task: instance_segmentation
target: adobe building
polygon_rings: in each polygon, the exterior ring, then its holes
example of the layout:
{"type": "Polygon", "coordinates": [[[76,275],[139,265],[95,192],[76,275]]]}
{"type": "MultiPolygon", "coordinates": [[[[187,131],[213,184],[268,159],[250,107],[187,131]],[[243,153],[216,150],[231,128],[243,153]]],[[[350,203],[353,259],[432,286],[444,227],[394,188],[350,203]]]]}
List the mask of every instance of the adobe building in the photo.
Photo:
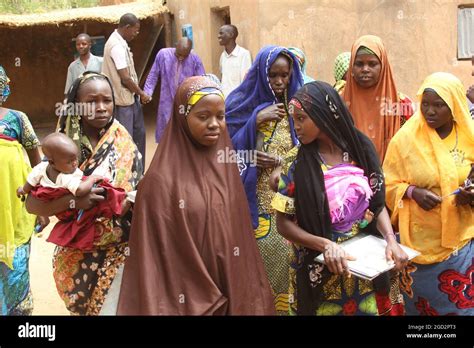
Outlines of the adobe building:
{"type": "MultiPolygon", "coordinates": [[[[0,39],[3,45],[0,55],[0,64],[4,65],[12,81],[12,94],[6,106],[25,111],[35,124],[49,122],[54,116],[54,105],[62,100],[68,64],[74,59],[75,49],[73,39],[84,30],[91,36],[106,39],[116,27],[119,17],[127,12],[135,13],[141,20],[141,33],[131,44],[142,86],[159,48],[172,46],[182,34],[181,27],[191,24],[195,51],[201,58],[207,72],[219,75],[219,59],[223,48],[217,43],[217,32],[221,25],[231,23],[239,28],[238,44],[248,49],[254,58],[260,48],[269,44],[300,47],[307,55],[307,75],[334,84],[333,65],[335,57],[343,51],[350,51],[353,42],[361,35],[372,34],[380,36],[385,43],[399,90],[415,100],[417,90],[426,76],[435,71],[451,72],[460,78],[467,87],[473,83],[471,57],[474,53],[474,0],[314,0],[102,0],[101,5],[120,4],[116,5],[28,15],[14,16],[0,15],[0,39]],[[460,57],[458,47],[464,47],[466,57],[460,57]],[[470,17],[463,18],[461,12],[471,10],[470,17]]],[[[159,95],[157,86],[152,104],[145,107],[145,118],[154,119],[159,95]]]]}
{"type": "Polygon", "coordinates": [[[350,50],[353,43],[358,37],[367,34],[380,35],[386,47],[399,90],[414,98],[419,87],[426,76],[439,70],[452,73],[459,77],[467,87],[473,83],[470,58],[458,59],[458,45],[470,44],[470,55],[474,55],[474,13],[470,12],[470,16],[464,24],[457,21],[462,7],[474,7],[474,0],[309,0],[167,0],[167,6],[173,14],[174,34],[180,36],[182,24],[192,24],[196,51],[202,59],[207,71],[212,72],[219,76],[219,58],[223,48],[217,44],[217,33],[220,26],[227,23],[235,24],[239,30],[238,44],[250,50],[254,58],[260,48],[269,44],[300,47],[307,55],[307,71],[308,75],[334,84],[333,69],[334,59],[339,53],[350,50]],[[458,41],[458,30],[463,33],[458,41]]]}

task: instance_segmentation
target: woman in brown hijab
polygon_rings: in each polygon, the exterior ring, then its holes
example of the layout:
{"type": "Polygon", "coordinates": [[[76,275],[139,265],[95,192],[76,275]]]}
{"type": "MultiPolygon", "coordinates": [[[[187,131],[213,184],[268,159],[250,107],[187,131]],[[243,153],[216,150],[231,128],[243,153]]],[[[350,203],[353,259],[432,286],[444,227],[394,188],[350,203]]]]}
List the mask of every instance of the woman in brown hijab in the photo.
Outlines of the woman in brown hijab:
{"type": "Polygon", "coordinates": [[[136,198],[130,243],[130,255],[125,266],[117,315],[271,315],[275,313],[271,291],[255,240],[245,193],[240,179],[237,165],[232,158],[225,158],[225,154],[232,153],[232,144],[226,129],[224,98],[218,86],[205,77],[191,77],[183,82],[176,94],[173,115],[147,173],[140,184],[136,198]]]}
{"type": "Polygon", "coordinates": [[[353,117],[357,128],[369,137],[374,144],[381,160],[383,160],[390,140],[400,127],[413,113],[412,101],[405,95],[398,93],[386,50],[381,39],[372,35],[365,35],[356,40],[352,47],[351,56],[346,86],[341,93],[353,117]]]}

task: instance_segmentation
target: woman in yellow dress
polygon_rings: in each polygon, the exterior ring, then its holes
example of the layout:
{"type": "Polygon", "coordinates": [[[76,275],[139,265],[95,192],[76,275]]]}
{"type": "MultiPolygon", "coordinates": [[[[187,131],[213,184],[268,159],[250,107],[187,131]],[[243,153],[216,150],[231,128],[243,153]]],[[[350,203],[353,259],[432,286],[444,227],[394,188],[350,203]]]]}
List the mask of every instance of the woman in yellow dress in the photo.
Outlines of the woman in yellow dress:
{"type": "Polygon", "coordinates": [[[463,86],[459,79],[449,73],[435,73],[426,78],[418,92],[420,107],[413,117],[409,120],[393,138],[388,147],[386,159],[383,166],[386,178],[387,196],[387,206],[392,212],[392,223],[399,226],[402,244],[417,250],[421,253],[409,267],[402,280],[402,287],[405,293],[406,312],[412,315],[445,315],[449,314],[474,315],[474,300],[472,294],[474,263],[474,245],[472,241],[474,234],[474,192],[467,179],[474,182],[474,124],[470,117],[463,86]]]}

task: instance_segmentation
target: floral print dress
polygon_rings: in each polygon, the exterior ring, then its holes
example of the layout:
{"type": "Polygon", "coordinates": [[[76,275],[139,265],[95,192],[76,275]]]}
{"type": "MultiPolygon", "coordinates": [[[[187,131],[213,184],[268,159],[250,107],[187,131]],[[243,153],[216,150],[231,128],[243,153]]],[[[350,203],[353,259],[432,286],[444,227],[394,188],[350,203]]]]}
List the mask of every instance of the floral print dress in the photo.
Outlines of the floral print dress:
{"type": "MultiPolygon", "coordinates": [[[[58,247],[55,252],[53,263],[54,270],[53,274],[58,292],[65,303],[68,310],[74,315],[99,315],[113,281],[119,269],[123,265],[128,254],[128,241],[131,222],[131,211],[123,217],[114,217],[113,219],[97,218],[95,227],[100,237],[94,240],[95,250],[91,252],[87,252],[77,249],[58,247]]],[[[92,174],[101,175],[109,179],[111,185],[121,188],[128,192],[135,190],[143,172],[141,161],[141,156],[126,129],[115,121],[102,137],[94,150],[85,136],[81,136],[81,146],[86,148],[91,155],[80,167],[86,173],[93,169],[92,174]]],[[[75,134],[68,134],[74,141],[75,134]]],[[[68,129],[78,129],[73,126],[68,129]]]]}

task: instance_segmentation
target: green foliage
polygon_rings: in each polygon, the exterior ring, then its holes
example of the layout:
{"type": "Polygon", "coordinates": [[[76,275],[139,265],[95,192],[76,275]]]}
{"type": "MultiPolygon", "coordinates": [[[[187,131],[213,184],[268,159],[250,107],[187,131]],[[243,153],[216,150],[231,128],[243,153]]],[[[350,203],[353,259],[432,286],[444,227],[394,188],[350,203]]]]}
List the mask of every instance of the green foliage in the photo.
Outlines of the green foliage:
{"type": "Polygon", "coordinates": [[[0,0],[0,14],[20,14],[39,13],[43,13],[56,10],[60,10],[76,8],[93,7],[98,6],[100,0],[0,0]]]}

